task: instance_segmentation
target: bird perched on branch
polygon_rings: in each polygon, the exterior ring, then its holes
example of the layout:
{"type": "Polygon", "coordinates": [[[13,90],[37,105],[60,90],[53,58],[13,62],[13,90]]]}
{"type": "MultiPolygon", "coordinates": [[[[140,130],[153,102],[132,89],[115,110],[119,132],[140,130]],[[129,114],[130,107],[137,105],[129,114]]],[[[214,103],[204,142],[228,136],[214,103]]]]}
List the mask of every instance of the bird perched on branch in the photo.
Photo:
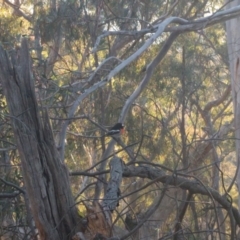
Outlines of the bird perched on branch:
{"type": "Polygon", "coordinates": [[[106,136],[112,136],[116,135],[114,136],[120,135],[124,133],[124,124],[122,123],[117,123],[107,132],[106,136]]]}

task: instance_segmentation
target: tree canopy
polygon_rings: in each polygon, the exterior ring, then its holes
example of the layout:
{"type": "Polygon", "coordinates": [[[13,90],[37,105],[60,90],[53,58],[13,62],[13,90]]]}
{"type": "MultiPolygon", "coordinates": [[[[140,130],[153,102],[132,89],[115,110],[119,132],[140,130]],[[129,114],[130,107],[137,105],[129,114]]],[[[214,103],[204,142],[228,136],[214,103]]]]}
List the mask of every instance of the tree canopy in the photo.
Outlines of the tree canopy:
{"type": "Polygon", "coordinates": [[[215,0],[181,1],[131,0],[108,1],[102,0],[58,1],[54,0],[34,1],[5,0],[1,3],[0,38],[0,95],[1,116],[0,161],[0,218],[3,223],[0,227],[0,236],[6,239],[26,239],[29,235],[33,238],[52,239],[57,236],[61,239],[80,239],[83,233],[88,240],[100,236],[124,239],[181,239],[181,237],[201,239],[213,238],[224,239],[235,239],[238,234],[234,226],[240,225],[237,178],[239,163],[236,155],[235,114],[231,93],[235,88],[231,85],[229,63],[232,59],[228,52],[226,34],[226,22],[240,17],[240,4],[234,5],[215,0]],[[106,136],[107,131],[117,122],[124,123],[125,133],[119,137],[106,136]],[[95,225],[92,215],[99,219],[100,225],[95,225]]]}

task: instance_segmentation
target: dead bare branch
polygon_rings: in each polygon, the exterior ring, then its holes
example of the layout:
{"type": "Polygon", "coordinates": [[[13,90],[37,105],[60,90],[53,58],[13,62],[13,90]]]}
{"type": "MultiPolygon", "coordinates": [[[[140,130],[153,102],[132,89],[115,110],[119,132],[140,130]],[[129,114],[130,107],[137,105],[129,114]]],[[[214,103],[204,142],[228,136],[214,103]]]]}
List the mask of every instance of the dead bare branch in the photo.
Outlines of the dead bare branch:
{"type": "Polygon", "coordinates": [[[4,0],[5,3],[13,9],[14,9],[14,10],[17,14],[25,19],[30,22],[32,22],[32,18],[25,14],[20,8],[20,7],[14,4],[8,0],[4,0]]]}

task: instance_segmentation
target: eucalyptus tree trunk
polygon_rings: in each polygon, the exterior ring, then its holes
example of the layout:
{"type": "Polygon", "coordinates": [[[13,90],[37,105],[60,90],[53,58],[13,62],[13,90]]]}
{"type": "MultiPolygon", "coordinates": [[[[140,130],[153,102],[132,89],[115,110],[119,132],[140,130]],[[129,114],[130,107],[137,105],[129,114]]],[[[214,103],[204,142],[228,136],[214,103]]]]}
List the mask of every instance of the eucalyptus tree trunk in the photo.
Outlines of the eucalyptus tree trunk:
{"type": "MultiPolygon", "coordinates": [[[[239,31],[240,17],[239,17],[226,21],[227,39],[228,51],[231,77],[232,93],[234,109],[235,132],[236,142],[236,146],[237,166],[239,166],[240,162],[240,140],[239,142],[240,136],[240,33],[239,31]]],[[[231,2],[227,5],[228,8],[235,7],[240,5],[240,0],[236,0],[231,2]]],[[[236,178],[238,189],[240,188],[240,172],[238,169],[237,176],[237,180],[236,178]]],[[[240,197],[238,197],[238,206],[240,209],[240,197]]]]}
{"type": "Polygon", "coordinates": [[[41,239],[63,240],[70,239],[76,230],[77,214],[70,188],[67,169],[61,162],[55,143],[48,116],[46,109],[38,107],[34,89],[34,84],[27,40],[23,39],[21,49],[12,53],[10,58],[4,49],[0,45],[0,77],[6,97],[10,115],[18,150],[20,155],[25,188],[29,198],[30,206],[39,235],[41,239]]]}

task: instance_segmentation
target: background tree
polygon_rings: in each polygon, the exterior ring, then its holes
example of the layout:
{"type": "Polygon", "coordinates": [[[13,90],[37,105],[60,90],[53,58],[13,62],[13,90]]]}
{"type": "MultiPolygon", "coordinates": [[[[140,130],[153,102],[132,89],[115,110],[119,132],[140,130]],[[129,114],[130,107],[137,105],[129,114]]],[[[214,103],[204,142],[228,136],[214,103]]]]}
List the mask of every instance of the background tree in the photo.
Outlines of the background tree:
{"type": "MultiPolygon", "coordinates": [[[[224,28],[224,21],[239,15],[239,6],[223,12],[224,4],[220,1],[161,1],[120,1],[116,2],[96,1],[46,1],[42,3],[32,1],[22,2],[5,0],[0,13],[5,16],[1,22],[2,31],[1,44],[10,52],[14,46],[19,46],[21,35],[25,35],[29,39],[30,53],[32,60],[32,75],[38,104],[32,109],[39,108],[39,115],[33,123],[40,122],[43,127],[40,136],[46,130],[51,132],[44,109],[47,108],[57,148],[51,142],[49,150],[54,152],[56,161],[54,167],[47,161],[46,169],[50,167],[49,176],[54,176],[52,183],[64,181],[67,185],[68,180],[57,177],[59,173],[66,174],[64,164],[68,167],[71,176],[71,189],[81,216],[88,216],[83,205],[89,209],[93,200],[100,202],[107,195],[108,163],[114,151],[125,163],[121,192],[120,205],[112,215],[114,225],[129,230],[128,237],[135,233],[134,238],[156,239],[173,235],[175,239],[192,236],[205,239],[210,236],[222,239],[230,237],[234,239],[236,233],[234,225],[240,223],[236,207],[238,194],[234,183],[237,167],[234,149],[232,100],[231,102],[226,42],[224,28]],[[127,134],[123,136],[117,147],[115,141],[104,137],[105,129],[118,121],[124,122],[127,127],[127,134]]],[[[19,117],[23,104],[17,103],[13,104],[13,99],[8,96],[8,105],[13,105],[20,113],[16,114],[6,109],[6,99],[2,96],[1,100],[2,188],[4,194],[11,192],[11,203],[3,196],[1,217],[4,223],[1,232],[2,236],[9,234],[18,238],[35,234],[34,225],[31,218],[32,213],[40,235],[41,233],[34,214],[27,208],[29,199],[32,209],[35,196],[29,196],[30,187],[26,178],[30,176],[19,167],[20,159],[16,150],[16,144],[20,153],[22,166],[27,149],[14,141],[13,128],[17,140],[20,126],[16,125],[12,128],[9,121],[19,117]],[[16,228],[15,235],[10,230],[10,225],[16,228]]],[[[66,186],[65,193],[70,198],[63,212],[56,210],[60,217],[74,216],[75,220],[71,223],[64,224],[66,232],[58,233],[62,239],[76,233],[76,213],[69,187],[66,186]]],[[[56,230],[62,223],[61,219],[50,222],[42,221],[46,226],[45,232],[56,230]]],[[[33,151],[41,157],[46,150],[39,148],[33,151]]],[[[1,69],[1,82],[5,78],[1,69]]],[[[51,205],[57,209],[61,204],[51,205]]],[[[39,176],[35,182],[41,183],[39,176]]],[[[58,192],[52,200],[59,197],[58,192]]],[[[47,175],[42,174],[43,181],[47,175]]],[[[91,228],[92,234],[92,239],[95,233],[91,228]]],[[[33,165],[38,164],[33,159],[33,165]]]]}
{"type": "MultiPolygon", "coordinates": [[[[233,30],[239,20],[239,18],[237,18],[227,22],[226,27],[227,25],[227,38],[228,50],[230,67],[231,77],[232,93],[234,112],[235,133],[236,141],[236,150],[237,166],[239,163],[239,142],[238,140],[240,135],[239,128],[239,107],[238,92],[239,86],[238,88],[239,82],[239,54],[238,56],[239,49],[238,45],[239,39],[238,33],[234,32],[233,30]]],[[[228,9],[230,7],[239,5],[239,1],[234,1],[228,5],[228,9]]],[[[237,186],[239,186],[240,182],[240,172],[238,171],[236,176],[237,186]]],[[[240,198],[238,198],[238,206],[240,206],[240,198]]]]}

